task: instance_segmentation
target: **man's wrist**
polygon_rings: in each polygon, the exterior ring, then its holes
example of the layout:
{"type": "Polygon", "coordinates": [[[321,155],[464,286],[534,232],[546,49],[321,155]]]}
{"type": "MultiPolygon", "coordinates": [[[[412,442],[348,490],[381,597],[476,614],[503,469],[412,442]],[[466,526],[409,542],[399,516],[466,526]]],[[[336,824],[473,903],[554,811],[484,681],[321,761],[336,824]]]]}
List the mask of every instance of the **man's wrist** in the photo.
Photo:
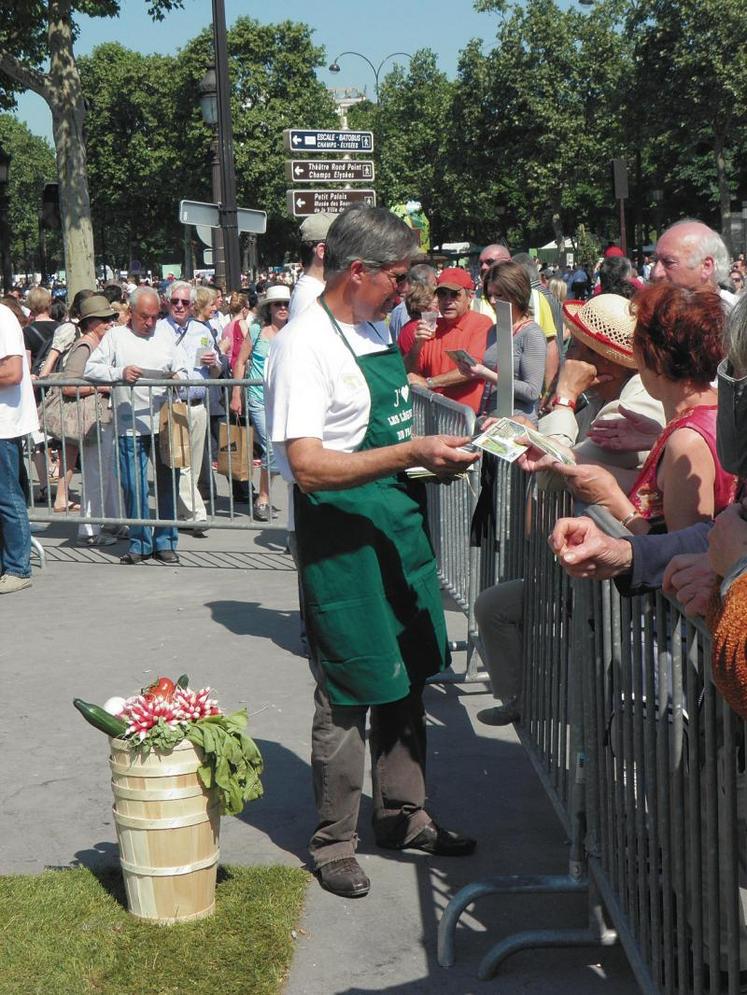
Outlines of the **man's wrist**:
{"type": "Polygon", "coordinates": [[[552,408],[564,407],[574,412],[576,411],[576,398],[567,393],[565,393],[558,391],[552,396],[551,403],[552,408]]]}

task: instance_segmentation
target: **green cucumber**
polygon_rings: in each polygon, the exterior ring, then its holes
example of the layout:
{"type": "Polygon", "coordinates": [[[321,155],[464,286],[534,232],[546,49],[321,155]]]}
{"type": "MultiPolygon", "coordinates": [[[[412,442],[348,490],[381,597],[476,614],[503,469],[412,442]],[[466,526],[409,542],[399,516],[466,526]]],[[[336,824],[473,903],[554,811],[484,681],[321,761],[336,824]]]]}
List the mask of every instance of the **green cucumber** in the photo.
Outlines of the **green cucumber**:
{"type": "Polygon", "coordinates": [[[178,679],[176,683],[177,687],[183,688],[187,688],[189,685],[189,678],[187,674],[182,674],[178,679]]]}
{"type": "Polygon", "coordinates": [[[127,730],[127,724],[123,720],[112,715],[99,706],[86,702],[76,697],[72,702],[76,708],[90,724],[100,731],[113,738],[118,738],[127,730]]]}

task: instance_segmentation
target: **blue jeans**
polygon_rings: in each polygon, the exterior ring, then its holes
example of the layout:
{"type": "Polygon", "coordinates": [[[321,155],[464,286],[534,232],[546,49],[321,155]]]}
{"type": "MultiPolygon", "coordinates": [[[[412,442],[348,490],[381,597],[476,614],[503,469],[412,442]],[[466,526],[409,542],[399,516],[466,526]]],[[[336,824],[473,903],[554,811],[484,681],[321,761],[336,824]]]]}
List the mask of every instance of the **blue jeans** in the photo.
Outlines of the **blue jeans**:
{"type": "Polygon", "coordinates": [[[22,456],[22,437],[7,439],[0,439],[0,575],[5,573],[24,578],[31,577],[30,557],[31,545],[31,537],[24,486],[25,478],[25,469],[22,456]]]}
{"type": "Polygon", "coordinates": [[[260,402],[247,391],[247,409],[262,456],[262,466],[274,475],[279,472],[275,461],[271,443],[267,436],[264,401],[260,402]]]}
{"type": "MultiPolygon", "coordinates": [[[[157,492],[157,518],[175,519],[175,492],[178,492],[179,470],[171,470],[161,461],[157,434],[138,436],[124,435],[118,437],[119,472],[127,518],[150,518],[148,479],[147,474],[149,458],[153,458],[157,492]]],[[[155,551],[176,549],[178,534],[176,526],[158,526],[154,529],[143,525],[130,525],[129,530],[129,553],[149,556],[155,551]]]]}

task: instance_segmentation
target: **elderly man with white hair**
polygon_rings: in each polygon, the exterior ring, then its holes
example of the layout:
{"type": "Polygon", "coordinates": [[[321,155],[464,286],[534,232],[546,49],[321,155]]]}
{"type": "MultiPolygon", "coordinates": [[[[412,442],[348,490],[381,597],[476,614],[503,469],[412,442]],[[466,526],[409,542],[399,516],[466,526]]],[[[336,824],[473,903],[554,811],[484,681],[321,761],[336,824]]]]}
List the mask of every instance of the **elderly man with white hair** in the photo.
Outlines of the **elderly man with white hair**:
{"type": "MultiPolygon", "coordinates": [[[[159,294],[153,288],[140,286],[129,297],[131,316],[127,324],[113,327],[87,360],[84,375],[95,380],[120,384],[113,389],[112,398],[115,414],[120,477],[127,517],[131,519],[147,519],[151,517],[149,508],[148,459],[152,460],[155,474],[158,518],[174,520],[176,494],[179,484],[179,470],[167,467],[159,455],[158,414],[167,397],[168,387],[137,387],[137,381],[145,377],[176,375],[184,380],[188,377],[189,361],[170,328],[164,328],[158,321],[160,310],[159,294]]],[[[172,526],[131,525],[129,530],[130,550],[119,561],[124,564],[138,564],[152,557],[164,563],[175,564],[179,562],[176,548],[178,537],[177,529],[172,526]]]]}
{"type": "Polygon", "coordinates": [[[664,281],[690,290],[707,289],[717,291],[728,306],[732,308],[736,301],[735,295],[719,286],[728,279],[730,259],[725,243],[719,234],[703,223],[692,219],[683,219],[670,226],[657,241],[653,267],[650,275],[653,282],[664,281]]]}

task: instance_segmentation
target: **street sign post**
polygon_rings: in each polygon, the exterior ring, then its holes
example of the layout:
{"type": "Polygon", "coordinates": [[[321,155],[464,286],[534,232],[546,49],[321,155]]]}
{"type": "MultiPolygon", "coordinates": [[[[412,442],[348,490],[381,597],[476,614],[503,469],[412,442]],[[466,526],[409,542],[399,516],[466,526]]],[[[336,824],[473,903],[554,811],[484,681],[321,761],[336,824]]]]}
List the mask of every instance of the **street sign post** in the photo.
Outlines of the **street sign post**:
{"type": "Polygon", "coordinates": [[[374,148],[374,141],[373,132],[367,131],[332,131],[293,129],[284,129],[283,134],[284,146],[286,150],[297,153],[319,153],[330,152],[359,153],[371,153],[374,148]]]}
{"type": "MultiPolygon", "coordinates": [[[[217,229],[221,226],[220,217],[220,204],[182,200],[179,209],[179,219],[182,224],[199,225],[217,229]]],[[[265,234],[267,225],[267,212],[251,209],[237,208],[238,232],[244,231],[256,234],[265,234]]]]}
{"type": "Polygon", "coordinates": [[[285,167],[287,180],[291,182],[359,182],[372,183],[375,175],[373,161],[344,159],[342,160],[294,160],[286,162],[285,167]]]}
{"type": "Polygon", "coordinates": [[[287,206],[289,213],[297,217],[302,217],[324,212],[329,213],[340,213],[353,206],[362,204],[368,206],[376,206],[376,195],[374,190],[346,189],[337,190],[288,190],[286,195],[287,199],[287,206]]]}

